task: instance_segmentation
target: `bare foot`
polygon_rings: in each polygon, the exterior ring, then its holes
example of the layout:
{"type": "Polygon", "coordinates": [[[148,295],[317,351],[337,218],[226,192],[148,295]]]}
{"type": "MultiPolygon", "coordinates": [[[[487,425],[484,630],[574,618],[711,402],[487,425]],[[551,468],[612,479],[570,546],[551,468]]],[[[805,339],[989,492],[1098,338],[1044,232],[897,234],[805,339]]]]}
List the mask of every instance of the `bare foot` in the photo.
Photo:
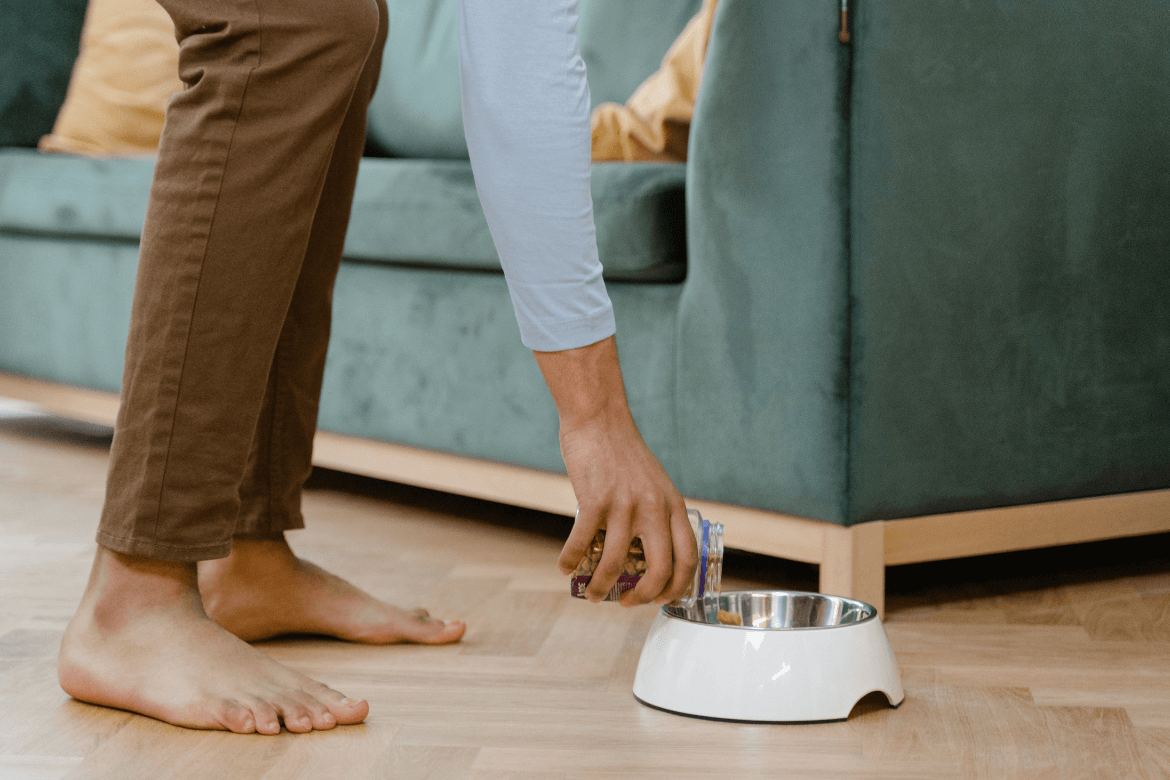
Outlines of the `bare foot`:
{"type": "Polygon", "coordinates": [[[228,631],[246,641],[255,641],[283,634],[302,633],[326,635],[350,641],[373,644],[401,643],[444,644],[459,641],[467,627],[460,621],[444,622],[430,618],[425,610],[405,611],[387,604],[315,565],[296,557],[281,535],[264,539],[236,538],[230,557],[199,563],[199,586],[208,615],[228,631]]]}
{"type": "Polygon", "coordinates": [[[369,709],[367,702],[349,698],[278,663],[216,625],[206,616],[200,601],[194,564],[175,563],[118,554],[99,547],[90,581],[77,613],[65,631],[57,667],[62,688],[76,699],[144,714],[180,726],[247,733],[278,734],[282,720],[289,732],[305,732],[364,721],[369,709]]]}

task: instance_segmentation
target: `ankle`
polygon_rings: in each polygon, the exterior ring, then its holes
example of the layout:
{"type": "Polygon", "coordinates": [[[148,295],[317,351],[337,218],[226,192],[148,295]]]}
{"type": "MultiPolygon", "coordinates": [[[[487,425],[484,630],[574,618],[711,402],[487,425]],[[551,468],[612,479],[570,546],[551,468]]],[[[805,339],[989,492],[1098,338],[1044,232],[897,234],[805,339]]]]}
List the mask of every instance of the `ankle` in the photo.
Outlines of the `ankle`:
{"type": "Polygon", "coordinates": [[[246,535],[233,538],[233,547],[230,555],[224,558],[200,562],[198,569],[199,586],[203,589],[205,597],[214,592],[219,584],[245,578],[249,580],[267,580],[295,570],[299,561],[280,532],[275,535],[246,535]]]}
{"type": "Polygon", "coordinates": [[[287,542],[282,532],[274,534],[252,534],[233,537],[233,549],[227,558],[205,562],[208,569],[239,570],[251,571],[271,566],[286,566],[296,562],[296,557],[287,542]]]}
{"type": "Polygon", "coordinates": [[[146,609],[173,608],[203,612],[198,590],[195,563],[166,561],[140,556],[127,555],[99,546],[91,575],[82,603],[98,624],[115,626],[146,609]]]}

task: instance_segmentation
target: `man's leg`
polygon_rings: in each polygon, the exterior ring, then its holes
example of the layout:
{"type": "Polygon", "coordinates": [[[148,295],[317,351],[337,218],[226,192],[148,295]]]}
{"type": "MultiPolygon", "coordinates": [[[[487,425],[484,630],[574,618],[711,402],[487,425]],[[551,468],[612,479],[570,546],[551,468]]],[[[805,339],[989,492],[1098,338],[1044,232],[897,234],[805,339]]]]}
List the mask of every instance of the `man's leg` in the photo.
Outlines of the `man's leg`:
{"type": "Polygon", "coordinates": [[[407,612],[377,600],[348,583],[295,556],[284,539],[284,531],[303,527],[300,491],[311,470],[312,448],[330,329],[333,284],[340,264],[359,164],[365,145],[367,108],[376,88],[387,27],[384,0],[380,0],[383,22],[334,146],[330,167],[313,222],[306,255],[272,361],[265,396],[240,491],[241,506],[230,556],[199,563],[199,582],[205,608],[212,619],[243,640],[252,641],[286,633],[318,633],[353,641],[383,644],[397,642],[444,643],[459,640],[465,629],[462,623],[431,620],[425,610],[407,612]]]}
{"type": "Polygon", "coordinates": [[[82,602],[63,639],[58,671],[64,689],[79,699],[140,712],[184,726],[276,733],[281,719],[290,730],[305,731],[363,719],[369,708],[270,660],[208,619],[200,602],[194,561],[227,555],[239,510],[239,490],[277,344],[308,247],[311,227],[340,129],[377,36],[380,12],[374,0],[164,0],[181,39],[180,73],[188,87],[169,106],[143,239],[120,411],[94,569],[82,602]]]}

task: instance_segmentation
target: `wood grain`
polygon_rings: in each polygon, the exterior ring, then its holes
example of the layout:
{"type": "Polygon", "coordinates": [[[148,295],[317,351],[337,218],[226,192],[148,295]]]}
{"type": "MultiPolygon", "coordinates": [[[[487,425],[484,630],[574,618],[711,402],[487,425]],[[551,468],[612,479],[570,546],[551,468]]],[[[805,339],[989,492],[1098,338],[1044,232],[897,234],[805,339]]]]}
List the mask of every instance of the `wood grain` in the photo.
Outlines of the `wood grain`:
{"type": "Polygon", "coordinates": [[[884,615],[885,581],[885,566],[883,558],[885,522],[876,521],[848,528],[828,527],[824,528],[824,549],[819,575],[819,592],[843,596],[862,600],[874,606],[880,615],[884,615]]]}
{"type": "MultiPolygon", "coordinates": [[[[885,566],[982,555],[992,553],[1170,531],[1170,490],[1155,491],[861,523],[849,528],[779,513],[689,497],[688,505],[725,524],[725,545],[733,548],[822,566],[820,590],[861,599],[883,610],[885,566]]],[[[317,466],[572,517],[577,503],[566,475],[413,447],[321,431],[315,439],[314,462],[317,466]]],[[[20,414],[29,414],[29,403],[56,414],[91,423],[113,425],[118,406],[117,394],[70,386],[0,371],[0,395],[21,401],[20,414]]]]}
{"type": "Polygon", "coordinates": [[[1170,532],[1170,490],[1150,491],[945,514],[886,521],[885,559],[887,566],[1060,545],[1127,536],[1170,532]]]}
{"type": "MultiPolygon", "coordinates": [[[[1151,543],[1100,543],[1085,552],[1012,553],[1018,557],[966,568],[922,563],[918,576],[890,579],[886,625],[908,696],[898,710],[868,700],[844,723],[786,726],[719,723],[681,717],[640,706],[629,693],[639,653],[655,611],[572,600],[554,564],[568,527],[561,517],[367,481],[315,479],[305,497],[308,528],[291,535],[295,549],[387,599],[469,621],[469,633],[462,644],[445,648],[355,646],[314,637],[286,638],[258,645],[272,656],[339,689],[370,698],[371,716],[365,725],[306,735],[244,736],[179,729],[138,715],[76,703],[59,690],[55,677],[55,647],[85,583],[104,481],[109,433],[57,419],[26,415],[0,418],[0,777],[8,778],[201,778],[423,778],[471,780],[583,780],[587,778],[1166,778],[1170,773],[1170,639],[1166,632],[1170,561],[1151,543]]],[[[732,554],[727,561],[726,588],[807,588],[791,566],[732,554]]]]}

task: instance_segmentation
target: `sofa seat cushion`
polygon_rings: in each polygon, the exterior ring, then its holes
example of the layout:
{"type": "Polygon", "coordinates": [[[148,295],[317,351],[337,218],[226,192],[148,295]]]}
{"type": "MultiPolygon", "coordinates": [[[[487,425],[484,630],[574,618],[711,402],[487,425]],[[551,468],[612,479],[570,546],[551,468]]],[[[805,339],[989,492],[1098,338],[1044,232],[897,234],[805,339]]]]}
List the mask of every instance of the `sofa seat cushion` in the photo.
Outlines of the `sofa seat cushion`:
{"type": "MultiPolygon", "coordinates": [[[[379,262],[500,271],[500,264],[477,194],[469,162],[454,160],[366,159],[361,167],[346,247],[346,258],[379,262]]],[[[600,164],[593,167],[592,185],[599,250],[607,279],[633,281],[680,281],[685,274],[685,166],[680,164],[600,164]]]]}
{"type": "MultiPolygon", "coordinates": [[[[368,133],[372,150],[381,155],[422,159],[467,159],[468,153],[463,131],[459,73],[456,9],[455,0],[389,0],[389,35],[384,52],[378,88],[369,109],[368,133]]],[[[657,69],[665,52],[701,5],[701,0],[580,0],[579,38],[582,56],[586,63],[593,106],[606,101],[623,103],[646,77],[657,69]]]]}
{"type": "MultiPolygon", "coordinates": [[[[500,271],[500,265],[477,195],[468,161],[378,159],[366,158],[361,166],[346,248],[347,258],[380,263],[500,271]]],[[[0,232],[136,242],[142,230],[153,167],[150,159],[100,159],[43,154],[23,149],[0,149],[0,232]]],[[[601,164],[594,166],[593,185],[599,248],[608,280],[678,282],[685,274],[684,164],[601,164]]]]}
{"type": "Polygon", "coordinates": [[[153,160],[146,158],[103,159],[41,153],[34,150],[8,148],[0,150],[0,231],[8,232],[137,242],[142,229],[153,170],[153,160]]]}

